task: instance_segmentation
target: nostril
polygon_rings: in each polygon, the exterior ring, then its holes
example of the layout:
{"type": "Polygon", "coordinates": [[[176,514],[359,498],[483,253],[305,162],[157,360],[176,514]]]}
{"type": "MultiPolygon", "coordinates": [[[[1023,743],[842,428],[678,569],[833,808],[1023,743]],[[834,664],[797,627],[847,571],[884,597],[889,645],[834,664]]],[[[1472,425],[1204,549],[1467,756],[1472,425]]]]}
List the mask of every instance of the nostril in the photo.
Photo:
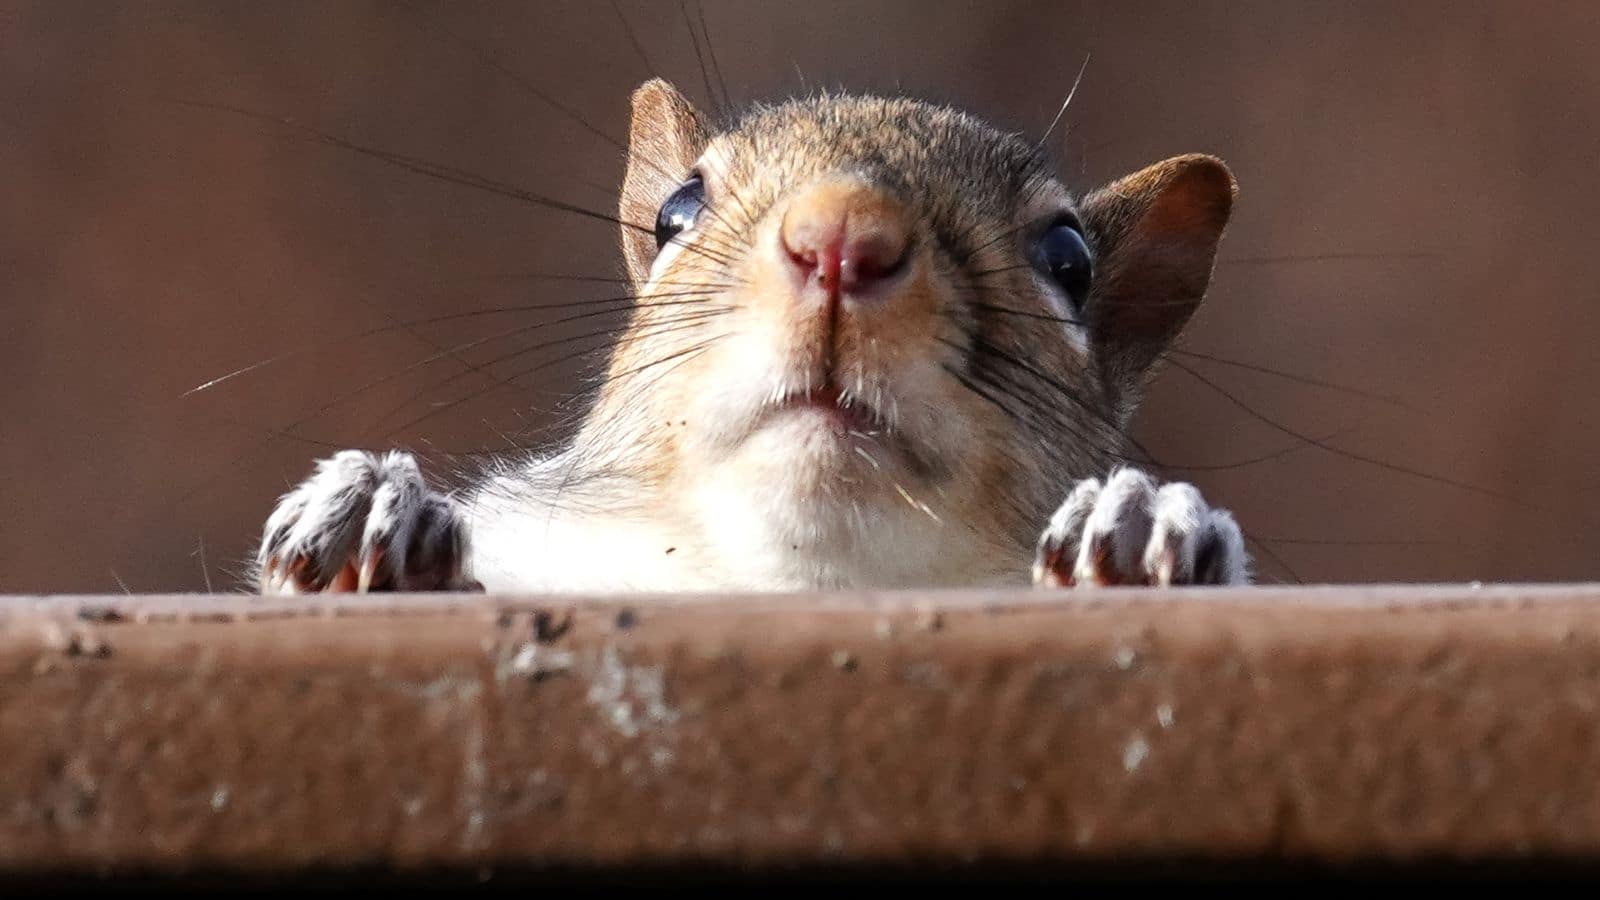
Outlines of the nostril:
{"type": "Polygon", "coordinates": [[[817,216],[801,214],[797,215],[794,209],[785,217],[780,228],[779,237],[782,247],[789,259],[797,266],[808,271],[816,268],[819,260],[819,251],[832,245],[837,245],[842,227],[831,223],[817,221],[817,216]]]}
{"type": "Polygon", "coordinates": [[[817,254],[814,248],[807,247],[799,249],[790,246],[789,241],[784,239],[784,248],[790,260],[801,269],[809,271],[815,269],[817,265],[817,254]]]}
{"type": "Polygon", "coordinates": [[[797,220],[786,217],[779,236],[785,254],[805,281],[816,281],[824,290],[836,291],[841,282],[843,229],[843,222],[818,221],[815,217],[801,217],[797,220]]]}
{"type": "Polygon", "coordinates": [[[909,255],[909,245],[903,234],[880,231],[850,240],[842,252],[846,283],[865,287],[875,282],[887,280],[897,275],[905,268],[909,255]]]}
{"type": "Polygon", "coordinates": [[[858,240],[853,240],[844,248],[845,268],[853,277],[854,282],[862,283],[879,282],[893,277],[906,267],[907,249],[906,239],[897,234],[873,234],[858,240]]]}

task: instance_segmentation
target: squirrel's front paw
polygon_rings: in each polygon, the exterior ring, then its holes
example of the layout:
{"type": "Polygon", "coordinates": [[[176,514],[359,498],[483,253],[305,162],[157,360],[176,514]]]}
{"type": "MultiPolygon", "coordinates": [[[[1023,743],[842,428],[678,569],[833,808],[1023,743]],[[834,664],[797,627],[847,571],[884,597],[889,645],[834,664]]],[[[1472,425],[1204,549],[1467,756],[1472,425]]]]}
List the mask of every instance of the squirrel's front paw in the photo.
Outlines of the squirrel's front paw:
{"type": "Polygon", "coordinates": [[[1249,583],[1242,534],[1229,512],[1210,508],[1193,485],[1174,482],[1159,487],[1151,477],[1137,470],[1122,469],[1113,473],[1104,484],[1094,478],[1079,482],[1051,520],[1038,542],[1033,572],[1034,584],[1047,586],[1166,585],[1236,585],[1249,583]]]}
{"type": "Polygon", "coordinates": [[[313,475],[282,498],[266,524],[257,560],[261,593],[474,590],[483,589],[463,573],[466,551],[466,527],[459,507],[451,499],[428,489],[412,456],[395,451],[382,456],[351,449],[319,462],[313,475]]]}

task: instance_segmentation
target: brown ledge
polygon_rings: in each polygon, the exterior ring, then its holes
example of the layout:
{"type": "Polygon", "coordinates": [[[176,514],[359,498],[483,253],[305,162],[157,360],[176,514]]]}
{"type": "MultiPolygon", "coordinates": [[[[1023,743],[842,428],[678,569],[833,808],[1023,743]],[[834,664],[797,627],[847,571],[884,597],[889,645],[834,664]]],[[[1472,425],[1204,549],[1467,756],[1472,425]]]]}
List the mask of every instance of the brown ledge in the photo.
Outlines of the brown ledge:
{"type": "Polygon", "coordinates": [[[1600,585],[1528,587],[1341,588],[1079,595],[940,593],[748,598],[587,600],[412,596],[276,603],[241,597],[0,599],[0,880],[67,875],[377,874],[827,870],[1088,871],[1161,862],[1200,866],[1491,864],[1585,865],[1600,855],[1600,585]]]}

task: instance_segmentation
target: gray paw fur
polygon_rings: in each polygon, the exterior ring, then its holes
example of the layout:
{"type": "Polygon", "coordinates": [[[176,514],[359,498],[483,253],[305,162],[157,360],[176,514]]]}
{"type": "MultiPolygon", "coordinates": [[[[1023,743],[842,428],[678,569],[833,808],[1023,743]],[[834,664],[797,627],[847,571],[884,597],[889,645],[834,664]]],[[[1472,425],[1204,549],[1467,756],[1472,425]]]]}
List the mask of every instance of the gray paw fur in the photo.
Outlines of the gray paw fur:
{"type": "Polygon", "coordinates": [[[349,449],[320,462],[312,476],[282,497],[266,523],[256,560],[260,591],[265,594],[330,592],[482,590],[464,571],[468,536],[460,508],[453,500],[428,488],[413,457],[396,451],[381,455],[349,449]]]}
{"type": "Polygon", "coordinates": [[[1230,512],[1211,508],[1191,484],[1176,482],[1160,485],[1142,471],[1124,468],[1113,472],[1103,484],[1095,478],[1078,482],[1039,538],[1033,571],[1034,584],[1049,587],[1128,585],[1161,586],[1196,585],[1242,585],[1250,582],[1242,535],[1230,512]]]}

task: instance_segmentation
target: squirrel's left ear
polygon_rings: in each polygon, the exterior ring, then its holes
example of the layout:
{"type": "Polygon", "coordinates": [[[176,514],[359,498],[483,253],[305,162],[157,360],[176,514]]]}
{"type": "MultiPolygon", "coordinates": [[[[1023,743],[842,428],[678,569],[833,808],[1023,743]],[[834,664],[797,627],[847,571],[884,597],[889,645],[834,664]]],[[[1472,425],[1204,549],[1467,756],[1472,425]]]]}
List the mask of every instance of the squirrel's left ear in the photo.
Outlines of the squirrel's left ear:
{"type": "Polygon", "coordinates": [[[1088,195],[1078,209],[1095,256],[1095,277],[1083,313],[1089,328],[1095,361],[1108,385],[1127,391],[1137,391],[1152,363],[1176,337],[1201,302],[1213,272],[1217,248],[1230,215],[1238,186],[1223,161],[1206,155],[1189,155],[1166,160],[1123,178],[1088,195]]]}
{"type": "Polygon", "coordinates": [[[661,205],[682,183],[703,152],[710,135],[700,115],[683,95],[667,82],[658,78],[647,81],[633,93],[627,164],[619,204],[624,255],[635,287],[644,284],[657,251],[652,231],[661,205]]]}

